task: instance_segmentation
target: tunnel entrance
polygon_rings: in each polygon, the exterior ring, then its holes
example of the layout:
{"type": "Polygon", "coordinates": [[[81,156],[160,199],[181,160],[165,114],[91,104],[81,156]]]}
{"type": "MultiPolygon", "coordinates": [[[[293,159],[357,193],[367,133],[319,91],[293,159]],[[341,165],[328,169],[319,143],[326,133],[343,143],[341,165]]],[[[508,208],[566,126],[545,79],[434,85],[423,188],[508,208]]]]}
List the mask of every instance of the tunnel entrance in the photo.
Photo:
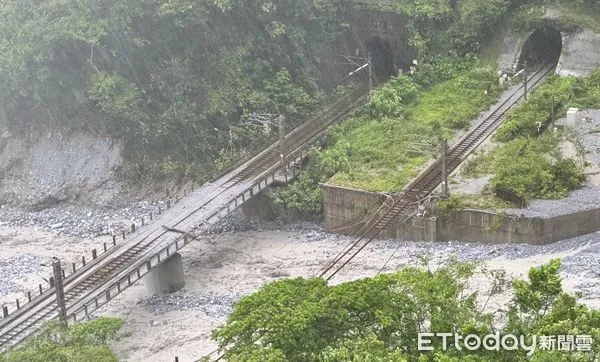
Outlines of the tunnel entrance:
{"type": "Polygon", "coordinates": [[[393,52],[389,44],[378,37],[373,37],[366,41],[365,46],[366,51],[371,54],[374,77],[378,83],[383,82],[395,75],[393,52]]]}
{"type": "Polygon", "coordinates": [[[545,64],[550,63],[555,66],[558,62],[562,51],[562,35],[557,29],[550,27],[544,27],[536,30],[532,33],[524,44],[521,53],[518,64],[518,70],[523,68],[526,61],[529,68],[545,64]]]}

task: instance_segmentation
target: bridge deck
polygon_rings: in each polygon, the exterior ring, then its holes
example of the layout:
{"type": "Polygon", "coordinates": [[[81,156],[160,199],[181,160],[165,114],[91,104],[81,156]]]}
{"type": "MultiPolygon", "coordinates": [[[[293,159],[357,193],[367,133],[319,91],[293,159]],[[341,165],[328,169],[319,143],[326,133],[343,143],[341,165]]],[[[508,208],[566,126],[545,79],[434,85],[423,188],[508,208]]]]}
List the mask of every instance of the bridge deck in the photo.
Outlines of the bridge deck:
{"type": "MultiPolygon", "coordinates": [[[[204,185],[167,210],[149,225],[108,250],[80,269],[65,277],[64,290],[67,318],[71,322],[81,320],[136,282],[157,265],[192,241],[200,239],[203,232],[265,188],[280,178],[287,179],[287,175],[279,175],[280,163],[279,144],[273,144],[250,160],[212,182],[204,185]]],[[[294,165],[308,155],[309,148],[319,141],[328,126],[345,118],[355,111],[367,97],[367,89],[365,84],[332,103],[330,107],[289,133],[285,137],[287,168],[294,171],[294,165]]],[[[0,349],[6,349],[40,328],[44,322],[58,316],[58,310],[54,288],[51,288],[0,321],[0,349]]]]}

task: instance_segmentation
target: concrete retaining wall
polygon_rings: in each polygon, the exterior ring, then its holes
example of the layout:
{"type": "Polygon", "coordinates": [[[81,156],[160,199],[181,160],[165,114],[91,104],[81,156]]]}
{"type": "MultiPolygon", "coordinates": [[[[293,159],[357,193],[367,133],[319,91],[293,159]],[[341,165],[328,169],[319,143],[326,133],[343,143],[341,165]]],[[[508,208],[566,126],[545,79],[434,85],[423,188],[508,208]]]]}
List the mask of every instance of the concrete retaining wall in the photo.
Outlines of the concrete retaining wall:
{"type": "MultiPolygon", "coordinates": [[[[508,215],[498,214],[477,210],[464,210],[455,213],[450,217],[413,218],[411,222],[405,224],[397,223],[379,235],[379,238],[395,238],[404,240],[425,241],[446,241],[457,240],[471,242],[515,243],[545,244],[595,232],[600,230],[600,209],[591,209],[575,213],[547,218],[524,218],[508,215]]],[[[373,211],[385,200],[386,195],[330,185],[323,185],[324,199],[325,229],[333,229],[362,220],[367,212],[373,211]]],[[[352,234],[352,228],[347,228],[338,231],[345,234],[352,234]]]]}
{"type": "MultiPolygon", "coordinates": [[[[324,197],[324,225],[325,229],[342,229],[335,231],[345,234],[353,234],[354,225],[378,209],[387,198],[386,194],[369,192],[362,190],[352,189],[329,185],[323,185],[324,197]]],[[[409,240],[435,240],[436,220],[428,218],[415,218],[411,222],[404,224],[398,224],[391,228],[382,232],[379,236],[381,238],[395,238],[409,240]]]]}

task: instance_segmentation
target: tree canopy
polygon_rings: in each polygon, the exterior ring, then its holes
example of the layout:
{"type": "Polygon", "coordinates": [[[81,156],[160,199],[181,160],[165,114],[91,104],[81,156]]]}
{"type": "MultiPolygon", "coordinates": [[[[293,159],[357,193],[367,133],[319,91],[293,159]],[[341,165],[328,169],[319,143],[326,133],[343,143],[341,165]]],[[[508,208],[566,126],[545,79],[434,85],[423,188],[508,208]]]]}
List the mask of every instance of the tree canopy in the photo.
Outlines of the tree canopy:
{"type": "Polygon", "coordinates": [[[321,279],[285,279],[270,284],[237,302],[225,325],[215,331],[213,335],[227,360],[234,361],[502,361],[593,361],[599,353],[600,312],[577,303],[578,296],[569,295],[562,290],[559,259],[530,270],[526,280],[518,279],[510,282],[503,271],[489,271],[491,283],[489,290],[474,290],[467,284],[476,271],[476,264],[449,262],[433,271],[422,267],[408,267],[398,272],[329,286],[321,279]],[[545,351],[539,343],[530,360],[525,349],[492,351],[482,348],[472,351],[454,348],[442,350],[442,339],[432,339],[433,352],[419,350],[419,332],[474,334],[482,337],[489,334],[524,336],[530,343],[533,336],[585,335],[593,340],[588,351],[545,351]],[[513,297],[503,310],[493,312],[486,309],[485,300],[509,291],[513,297]]]}
{"type": "Polygon", "coordinates": [[[338,19],[334,2],[306,0],[295,1],[143,0],[124,1],[76,0],[9,1],[0,4],[0,84],[0,118],[13,129],[40,127],[89,130],[111,135],[124,140],[128,158],[140,173],[149,173],[143,168],[188,164],[187,169],[211,165],[221,148],[230,142],[229,128],[237,124],[246,111],[266,111],[294,116],[312,107],[314,100],[319,96],[317,60],[320,49],[338,36],[342,25],[338,19]]]}
{"type": "MultiPolygon", "coordinates": [[[[176,173],[206,177],[253,145],[265,144],[265,137],[242,121],[252,112],[282,113],[297,122],[317,106],[327,92],[319,87],[320,71],[326,52],[350,28],[340,11],[340,2],[329,0],[129,0],[6,0],[0,7],[0,123],[19,131],[43,128],[91,131],[123,140],[130,174],[134,176],[151,176],[176,173]]],[[[523,29],[536,21],[527,9],[553,2],[529,0],[458,1],[448,0],[408,0],[394,3],[394,9],[406,19],[410,41],[428,78],[418,81],[431,86],[448,77],[427,73],[427,69],[444,69],[435,62],[451,59],[450,63],[476,58],[483,47],[497,31],[497,25],[515,11],[523,29]]],[[[595,2],[588,0],[569,0],[569,4],[597,11],[595,2]]]]}
{"type": "Polygon", "coordinates": [[[0,355],[0,362],[19,362],[82,361],[114,362],[119,361],[106,343],[119,337],[118,332],[123,324],[122,320],[115,318],[107,318],[103,317],[87,322],[81,322],[70,327],[66,327],[57,321],[48,322],[39,333],[29,338],[16,348],[0,355]]]}

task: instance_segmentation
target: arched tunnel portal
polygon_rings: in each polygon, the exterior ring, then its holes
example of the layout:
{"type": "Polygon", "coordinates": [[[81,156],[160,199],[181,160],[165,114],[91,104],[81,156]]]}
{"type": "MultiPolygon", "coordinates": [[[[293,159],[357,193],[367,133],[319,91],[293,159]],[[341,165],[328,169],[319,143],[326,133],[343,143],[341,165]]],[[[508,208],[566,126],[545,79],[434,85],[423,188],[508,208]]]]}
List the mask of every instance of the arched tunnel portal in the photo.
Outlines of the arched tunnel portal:
{"type": "Polygon", "coordinates": [[[522,48],[518,63],[518,69],[522,69],[526,61],[528,67],[537,67],[537,66],[549,63],[556,65],[560,58],[563,46],[561,32],[552,27],[542,27],[534,31],[525,42],[522,48]]]}
{"type": "Polygon", "coordinates": [[[377,82],[384,82],[395,74],[394,57],[393,51],[389,43],[383,40],[380,37],[376,36],[368,39],[364,44],[366,52],[371,54],[373,72],[377,82]]]}

